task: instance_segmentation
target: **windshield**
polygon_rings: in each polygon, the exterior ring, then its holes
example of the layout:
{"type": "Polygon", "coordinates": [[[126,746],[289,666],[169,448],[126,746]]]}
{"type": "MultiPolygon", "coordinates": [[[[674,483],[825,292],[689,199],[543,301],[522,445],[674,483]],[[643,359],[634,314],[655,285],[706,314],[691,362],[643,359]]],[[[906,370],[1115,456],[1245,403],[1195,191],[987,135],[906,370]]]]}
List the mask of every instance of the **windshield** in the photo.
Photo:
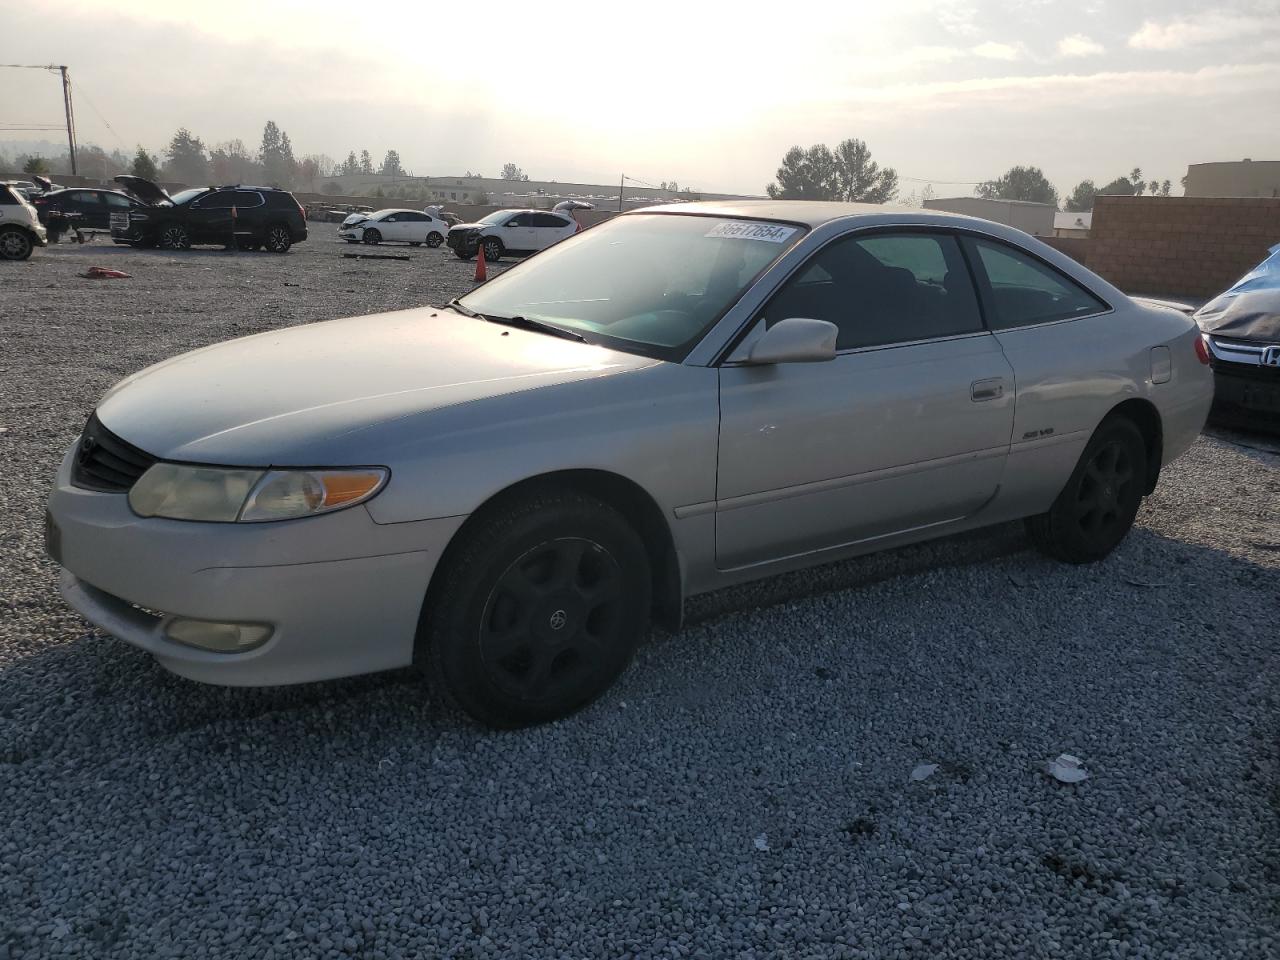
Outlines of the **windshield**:
{"type": "Polygon", "coordinates": [[[174,194],[170,197],[172,204],[179,205],[187,203],[206,192],[207,188],[189,188],[174,194]]]}
{"type": "Polygon", "coordinates": [[[476,289],[459,302],[479,314],[506,318],[521,316],[581,333],[589,342],[676,361],[681,360],[715,321],[734,304],[753,280],[803,235],[804,228],[790,224],[691,215],[635,214],[618,218],[567,239],[476,289]]]}
{"type": "Polygon", "coordinates": [[[486,216],[477,222],[481,224],[497,224],[504,221],[512,212],[508,211],[497,211],[486,216]]]}

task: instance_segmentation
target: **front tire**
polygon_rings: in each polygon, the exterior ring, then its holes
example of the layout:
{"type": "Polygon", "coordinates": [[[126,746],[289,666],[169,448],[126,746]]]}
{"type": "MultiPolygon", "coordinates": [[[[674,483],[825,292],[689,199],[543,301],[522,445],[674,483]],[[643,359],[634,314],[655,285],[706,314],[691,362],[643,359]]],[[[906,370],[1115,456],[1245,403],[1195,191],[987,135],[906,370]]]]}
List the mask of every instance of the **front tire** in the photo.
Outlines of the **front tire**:
{"type": "Polygon", "coordinates": [[[1095,562],[1108,556],[1124,538],[1132,526],[1142,499],[1147,475],[1147,448],[1141,432],[1131,420],[1119,415],[1104,421],[1094,433],[1067,483],[1048,512],[1026,520],[1027,531],[1037,548],[1055,559],[1074,564],[1095,562]]]}
{"type": "Polygon", "coordinates": [[[375,245],[380,243],[382,238],[380,232],[376,229],[370,228],[363,231],[362,235],[362,239],[365,244],[375,245]]]}
{"type": "Polygon", "coordinates": [[[491,263],[495,263],[499,261],[505,251],[502,242],[494,237],[489,237],[484,239],[483,244],[486,262],[491,263]]]}
{"type": "Polygon", "coordinates": [[[418,662],[426,665],[440,688],[467,714],[488,727],[513,728],[559,719],[593,702],[612,685],[629,663],[639,642],[648,633],[651,585],[650,567],[643,543],[625,519],[609,505],[584,494],[547,492],[505,505],[476,520],[449,555],[424,607],[418,635],[418,662]]]}
{"type": "Polygon", "coordinates": [[[162,228],[159,237],[159,245],[162,249],[174,251],[190,249],[191,243],[190,233],[185,225],[179,224],[171,224],[162,228]]]}
{"type": "Polygon", "coordinates": [[[12,261],[20,261],[28,259],[33,252],[34,244],[31,238],[24,230],[14,227],[0,229],[0,258],[12,261]]]}

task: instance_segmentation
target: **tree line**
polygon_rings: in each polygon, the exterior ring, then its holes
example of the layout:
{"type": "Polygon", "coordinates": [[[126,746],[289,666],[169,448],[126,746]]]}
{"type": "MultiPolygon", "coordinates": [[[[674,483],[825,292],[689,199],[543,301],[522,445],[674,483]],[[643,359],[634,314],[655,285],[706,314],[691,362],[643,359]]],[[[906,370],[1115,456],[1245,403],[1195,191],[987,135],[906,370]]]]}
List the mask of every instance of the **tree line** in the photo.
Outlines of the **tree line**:
{"type": "MultiPolygon", "coordinates": [[[[824,144],[816,144],[806,149],[797,145],[788,150],[766,190],[771,199],[785,199],[886,203],[899,197],[899,176],[893,167],[880,167],[872,158],[867,143],[851,137],[832,148],[824,144]]],[[[974,194],[981,198],[1038,202],[1060,206],[1059,192],[1038,167],[1018,165],[1011,168],[999,177],[976,184],[974,194]]],[[[1141,168],[1135,166],[1127,175],[1116,177],[1099,188],[1092,179],[1081,181],[1061,203],[1062,209],[1072,212],[1091,211],[1096,195],[1132,195],[1171,196],[1171,181],[1144,180],[1141,168]]],[[[930,184],[919,194],[913,193],[903,201],[920,203],[934,195],[930,184]]]]}

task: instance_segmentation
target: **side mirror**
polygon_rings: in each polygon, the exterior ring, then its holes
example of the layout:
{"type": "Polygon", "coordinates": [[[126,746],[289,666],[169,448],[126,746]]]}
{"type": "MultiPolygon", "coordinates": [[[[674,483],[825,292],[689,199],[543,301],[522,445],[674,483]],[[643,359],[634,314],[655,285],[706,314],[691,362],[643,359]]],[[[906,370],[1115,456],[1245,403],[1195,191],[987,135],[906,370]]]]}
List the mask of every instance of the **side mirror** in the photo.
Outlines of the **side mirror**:
{"type": "Polygon", "coordinates": [[[751,343],[742,362],[748,365],[762,365],[784,363],[821,362],[832,360],[836,355],[836,343],[838,332],[836,325],[828,321],[806,318],[789,318],[777,322],[751,343]]]}

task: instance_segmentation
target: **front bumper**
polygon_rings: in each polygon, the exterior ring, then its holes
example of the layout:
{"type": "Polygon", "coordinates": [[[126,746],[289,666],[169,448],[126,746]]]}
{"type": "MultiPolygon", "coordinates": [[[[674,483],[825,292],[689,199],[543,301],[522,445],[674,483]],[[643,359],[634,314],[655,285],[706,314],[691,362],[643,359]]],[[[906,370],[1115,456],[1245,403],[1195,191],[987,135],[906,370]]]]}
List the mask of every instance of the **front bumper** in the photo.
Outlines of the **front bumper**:
{"type": "Polygon", "coordinates": [[[1235,369],[1236,365],[1217,363],[1214,370],[1215,384],[1214,415],[1217,419],[1244,422],[1255,425],[1264,425],[1280,430],[1280,370],[1235,369]]]}
{"type": "Polygon", "coordinates": [[[70,485],[71,451],[61,465],[48,505],[63,570],[61,592],[69,604],[102,631],[151,652],[166,669],[198,681],[235,686],[282,685],[365,673],[410,665],[422,600],[436,563],[463,517],[378,525],[363,506],[317,517],[263,524],[213,524],[136,517],[123,494],[96,493],[70,485]],[[165,631],[174,617],[271,625],[273,634],[263,645],[240,653],[219,653],[174,642],[165,631]]]}

